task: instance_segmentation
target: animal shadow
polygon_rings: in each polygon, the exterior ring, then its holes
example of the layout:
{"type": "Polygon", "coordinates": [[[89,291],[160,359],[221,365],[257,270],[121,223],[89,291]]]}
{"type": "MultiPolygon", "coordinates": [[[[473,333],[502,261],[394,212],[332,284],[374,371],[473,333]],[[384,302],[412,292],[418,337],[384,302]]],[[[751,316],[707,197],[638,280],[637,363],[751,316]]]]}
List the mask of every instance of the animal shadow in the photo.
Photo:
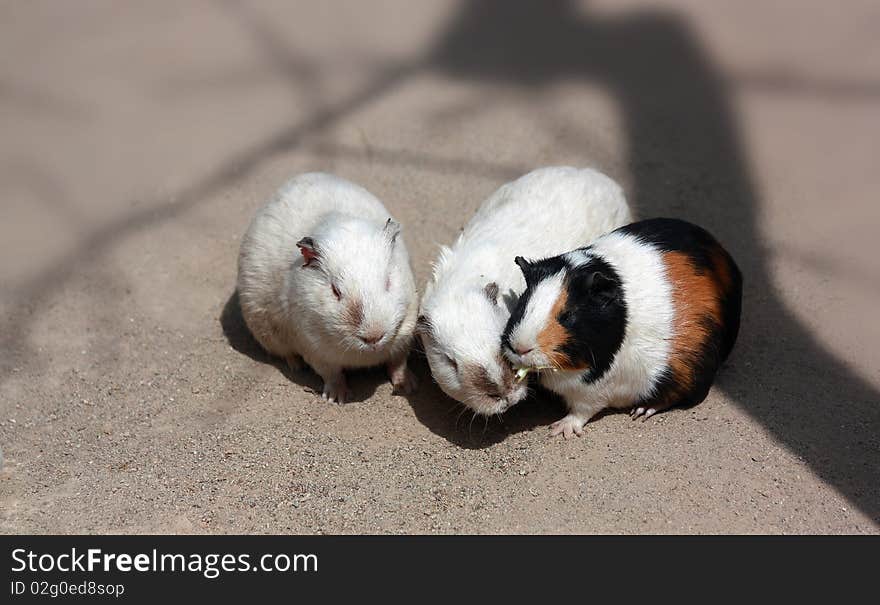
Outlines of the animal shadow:
{"type": "Polygon", "coordinates": [[[417,345],[409,361],[410,367],[419,379],[419,389],[414,393],[406,396],[418,420],[433,433],[460,447],[467,449],[483,449],[502,442],[509,436],[548,425],[565,415],[565,404],[559,397],[536,384],[531,385],[526,399],[500,416],[486,417],[475,415],[470,409],[455,401],[442,392],[433,379],[425,356],[417,345]]]}
{"type": "MultiPolygon", "coordinates": [[[[231,347],[236,351],[249,357],[255,361],[273,366],[287,379],[320,398],[323,386],[323,380],[309,368],[293,371],[284,360],[267,352],[255,339],[244,321],[241,311],[238,293],[235,289],[228,299],[221,313],[220,322],[224,336],[231,347]]],[[[349,387],[349,399],[346,404],[362,403],[372,397],[379,385],[388,381],[383,368],[369,368],[345,371],[349,387]]]]}

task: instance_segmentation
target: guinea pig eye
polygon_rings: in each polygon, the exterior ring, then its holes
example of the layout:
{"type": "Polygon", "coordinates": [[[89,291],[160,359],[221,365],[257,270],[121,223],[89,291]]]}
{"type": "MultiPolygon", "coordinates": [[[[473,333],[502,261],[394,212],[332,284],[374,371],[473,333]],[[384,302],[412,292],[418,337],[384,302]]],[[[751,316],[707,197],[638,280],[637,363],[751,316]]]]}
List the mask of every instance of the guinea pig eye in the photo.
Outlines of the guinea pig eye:
{"type": "Polygon", "coordinates": [[[338,301],[339,300],[341,299],[341,294],[339,290],[336,286],[335,284],[331,284],[331,291],[338,301]]]}

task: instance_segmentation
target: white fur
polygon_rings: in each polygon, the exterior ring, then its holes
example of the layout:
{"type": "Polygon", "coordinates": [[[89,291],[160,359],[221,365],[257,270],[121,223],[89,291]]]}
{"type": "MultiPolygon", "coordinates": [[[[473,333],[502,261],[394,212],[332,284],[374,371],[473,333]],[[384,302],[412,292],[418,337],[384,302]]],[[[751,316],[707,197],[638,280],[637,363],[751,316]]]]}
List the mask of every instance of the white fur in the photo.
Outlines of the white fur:
{"type": "Polygon", "coordinates": [[[417,312],[417,298],[407,250],[400,234],[393,242],[385,226],[390,215],[378,199],[361,187],[330,174],[310,173],[290,179],[256,215],[242,240],[239,258],[238,291],[243,317],[256,339],[268,352],[287,358],[293,365],[299,355],[325,380],[325,396],[342,399],[345,389],[342,368],[372,366],[391,361],[404,364],[411,344],[417,312]],[[312,237],[321,253],[320,268],[305,267],[297,243],[304,237],[312,237]],[[346,306],[355,299],[363,305],[363,321],[354,329],[346,319],[346,306]],[[369,346],[358,337],[385,332],[385,336],[374,346],[369,346]],[[343,296],[338,301],[330,288],[333,283],[343,296]]]}
{"type": "MultiPolygon", "coordinates": [[[[672,291],[659,250],[633,236],[613,233],[597,240],[589,251],[577,250],[564,255],[566,262],[573,267],[583,264],[593,255],[601,257],[615,269],[621,279],[627,311],[627,323],[623,342],[610,367],[600,379],[590,383],[583,383],[581,371],[542,372],[542,385],[564,397],[569,409],[569,415],[559,423],[559,431],[580,433],[580,429],[593,416],[606,407],[628,407],[651,394],[669,359],[671,341],[674,335],[672,291]]],[[[548,319],[542,307],[528,305],[526,314],[535,311],[537,316],[526,319],[530,325],[542,324],[548,319]]]]}
{"type": "Polygon", "coordinates": [[[622,189],[608,177],[595,170],[566,167],[550,167],[536,170],[503,186],[487,199],[468,223],[452,248],[442,248],[421,304],[421,313],[431,321],[433,338],[423,334],[423,343],[434,379],[447,394],[481,413],[496,413],[524,398],[525,388],[520,384],[501,401],[487,399],[485,393],[474,392],[465,385],[460,372],[468,365],[483,367],[493,380],[499,380],[504,370],[500,350],[500,338],[515,301],[525,288],[525,282],[513,259],[519,255],[531,258],[552,256],[589,243],[599,236],[632,221],[622,189]],[[496,282],[500,288],[499,305],[493,305],[481,291],[489,282],[496,282]],[[456,368],[447,359],[455,360],[456,368]]]}

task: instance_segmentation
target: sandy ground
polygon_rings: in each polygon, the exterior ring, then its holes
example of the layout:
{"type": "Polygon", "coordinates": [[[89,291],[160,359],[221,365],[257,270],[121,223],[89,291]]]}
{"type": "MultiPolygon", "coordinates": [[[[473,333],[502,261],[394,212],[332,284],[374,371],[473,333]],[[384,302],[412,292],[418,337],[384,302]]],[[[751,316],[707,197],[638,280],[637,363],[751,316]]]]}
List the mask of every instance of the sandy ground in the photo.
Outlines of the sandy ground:
{"type": "Polygon", "coordinates": [[[880,203],[880,9],[875,2],[665,3],[471,2],[45,2],[0,2],[0,330],[0,448],[0,532],[689,532],[877,532],[880,519],[880,324],[873,320],[880,292],[876,240],[880,203]],[[747,280],[741,340],[707,401],[691,409],[670,411],[642,424],[615,413],[594,420],[579,441],[550,440],[545,426],[563,413],[557,401],[539,395],[497,421],[470,420],[432,384],[423,361],[413,357],[423,388],[412,398],[395,397],[381,372],[360,372],[353,379],[355,402],[339,407],[320,401],[313,374],[291,374],[260,352],[243,328],[232,297],[238,240],[254,210],[291,174],[321,168],[361,183],[383,199],[403,225],[420,285],[439,244],[450,242],[480,202],[502,182],[547,164],[596,165],[620,181],[640,215],[685,217],[713,230],[737,257],[747,280]]]}

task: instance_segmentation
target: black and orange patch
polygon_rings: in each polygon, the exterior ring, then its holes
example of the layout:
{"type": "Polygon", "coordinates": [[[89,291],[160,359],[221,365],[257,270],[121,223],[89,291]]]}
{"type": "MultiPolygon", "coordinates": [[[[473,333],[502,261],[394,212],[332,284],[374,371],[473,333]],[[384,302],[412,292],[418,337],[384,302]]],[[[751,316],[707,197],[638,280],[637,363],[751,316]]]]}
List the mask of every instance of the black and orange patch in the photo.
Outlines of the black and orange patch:
{"type": "MultiPolygon", "coordinates": [[[[625,335],[627,311],[620,278],[615,269],[605,260],[596,255],[577,267],[569,266],[562,255],[533,262],[526,261],[520,256],[516,260],[525,277],[527,287],[513,311],[502,336],[502,347],[510,347],[509,336],[522,320],[533,291],[540,282],[564,271],[564,283],[561,295],[556,300],[545,325],[537,339],[538,346],[556,368],[583,372],[583,381],[590,382],[599,379],[610,367],[625,335]]],[[[581,250],[589,251],[588,247],[581,250]]]]}
{"type": "Polygon", "coordinates": [[[696,404],[705,399],[719,367],[731,350],[737,334],[739,325],[741,290],[741,275],[730,255],[713,240],[693,254],[677,250],[663,253],[663,260],[672,288],[672,301],[674,309],[673,338],[667,373],[658,388],[652,406],[659,411],[677,404],[696,404]]]}
{"type": "Polygon", "coordinates": [[[567,290],[563,288],[548,317],[547,322],[542,331],[538,334],[537,343],[540,350],[548,357],[550,364],[559,369],[570,370],[584,370],[589,367],[585,362],[574,366],[572,359],[563,351],[572,339],[571,333],[561,325],[560,320],[567,308],[568,296],[567,290]]]}
{"type": "Polygon", "coordinates": [[[672,288],[672,303],[675,310],[673,329],[674,333],[669,361],[670,371],[675,382],[682,391],[690,391],[695,386],[697,369],[696,358],[703,355],[708,341],[712,338],[722,322],[721,312],[722,278],[714,271],[698,271],[688,254],[676,251],[663,254],[663,259],[672,288]]]}

